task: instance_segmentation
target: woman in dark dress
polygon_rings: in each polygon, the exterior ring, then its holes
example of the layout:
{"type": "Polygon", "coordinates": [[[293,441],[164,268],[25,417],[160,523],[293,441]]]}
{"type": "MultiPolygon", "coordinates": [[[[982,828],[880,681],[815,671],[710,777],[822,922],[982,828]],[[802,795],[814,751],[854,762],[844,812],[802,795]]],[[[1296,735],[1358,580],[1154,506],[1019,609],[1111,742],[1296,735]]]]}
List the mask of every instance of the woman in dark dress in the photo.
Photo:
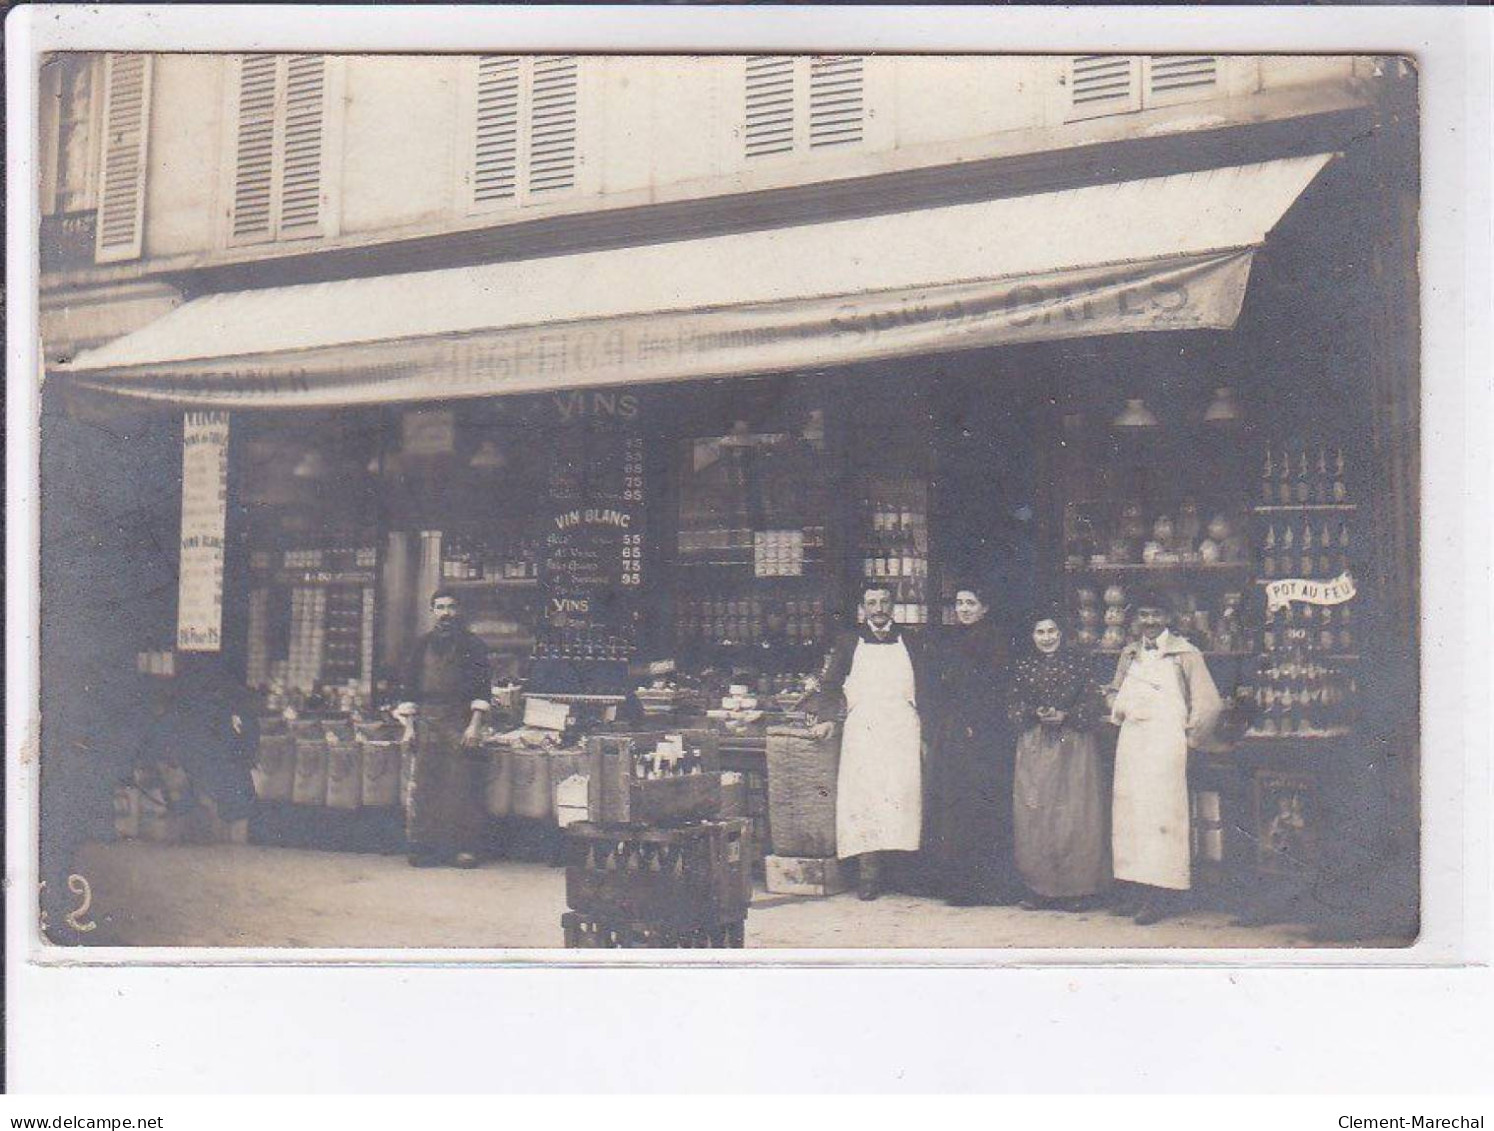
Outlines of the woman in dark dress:
{"type": "Polygon", "coordinates": [[[931,734],[931,765],[929,839],[945,896],[955,906],[1012,903],[1021,895],[1014,868],[1012,831],[1013,743],[1004,712],[1008,650],[1005,638],[992,621],[982,587],[966,583],[957,590],[955,605],[957,623],[937,633],[930,659],[933,701],[923,709],[931,734]]]}
{"type": "Polygon", "coordinates": [[[1015,859],[1023,880],[1031,894],[1023,906],[1056,906],[1074,910],[1100,891],[1105,871],[1104,815],[1101,774],[1094,728],[1100,719],[1101,703],[1088,663],[1064,647],[1058,616],[1044,612],[1032,620],[1031,651],[1017,660],[1012,673],[1009,718],[1019,733],[1016,742],[1014,805],[1015,859]]]}

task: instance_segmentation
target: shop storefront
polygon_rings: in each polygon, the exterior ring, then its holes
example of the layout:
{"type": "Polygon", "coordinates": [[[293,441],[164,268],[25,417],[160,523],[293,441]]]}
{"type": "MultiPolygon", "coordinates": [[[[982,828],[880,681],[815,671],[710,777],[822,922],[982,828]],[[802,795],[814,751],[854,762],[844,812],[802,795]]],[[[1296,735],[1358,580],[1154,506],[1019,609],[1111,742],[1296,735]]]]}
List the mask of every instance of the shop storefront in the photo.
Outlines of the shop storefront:
{"type": "Polygon", "coordinates": [[[804,227],[472,268],[209,295],[65,367],[77,395],[184,415],[183,548],[177,618],[177,662],[214,654],[257,695],[265,716],[257,778],[263,835],[361,844],[398,834],[397,729],[389,721],[403,656],[428,625],[431,593],[451,590],[492,658],[491,815],[553,828],[587,738],[611,731],[709,733],[723,768],[743,775],[738,802],[770,849],[764,732],[797,719],[806,683],[871,580],[891,589],[898,623],[929,633],[950,622],[961,585],[981,585],[1004,631],[1021,641],[1032,610],[1056,604],[1103,685],[1128,637],[1124,611],[1140,590],[1161,590],[1228,701],[1229,752],[1198,759],[1192,773],[1193,855],[1200,883],[1222,904],[1296,913],[1355,882],[1366,835],[1394,838],[1412,862],[1416,810],[1394,759],[1414,760],[1414,638],[1405,638],[1407,565],[1386,560],[1387,530],[1405,523],[1404,447],[1416,434],[1381,435],[1386,406],[1363,391],[1386,380],[1354,323],[1393,286],[1383,276],[1361,288],[1355,222],[1364,169],[1326,154],[804,227]],[[555,707],[562,713],[548,745],[527,748],[519,732],[555,707]],[[1366,831],[1362,797],[1385,798],[1366,831]],[[320,752],[297,753],[313,730],[320,752]]]}

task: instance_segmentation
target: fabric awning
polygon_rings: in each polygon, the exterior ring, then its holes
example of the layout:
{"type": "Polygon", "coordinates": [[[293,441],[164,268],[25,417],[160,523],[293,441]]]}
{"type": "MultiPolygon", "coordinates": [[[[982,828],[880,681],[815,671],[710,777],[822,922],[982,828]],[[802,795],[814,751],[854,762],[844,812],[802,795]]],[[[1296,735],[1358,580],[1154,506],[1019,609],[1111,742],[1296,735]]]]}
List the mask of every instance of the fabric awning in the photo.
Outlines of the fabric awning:
{"type": "Polygon", "coordinates": [[[322,406],[438,399],[784,370],[1021,342],[1130,332],[1230,328],[1240,312],[1254,251],[1332,155],[1318,155],[904,213],[542,259],[220,294],[194,299],[136,332],[81,355],[62,370],[84,387],[190,406],[246,407],[322,406]]]}

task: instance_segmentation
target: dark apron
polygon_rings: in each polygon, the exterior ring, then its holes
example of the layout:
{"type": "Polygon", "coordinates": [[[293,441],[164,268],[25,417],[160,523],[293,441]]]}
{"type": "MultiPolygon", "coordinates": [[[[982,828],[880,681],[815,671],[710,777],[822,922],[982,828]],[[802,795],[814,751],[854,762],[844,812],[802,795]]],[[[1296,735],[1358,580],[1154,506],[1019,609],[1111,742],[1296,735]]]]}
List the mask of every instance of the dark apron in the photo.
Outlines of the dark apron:
{"type": "Polygon", "coordinates": [[[480,747],[468,750],[462,746],[462,736],[472,716],[471,701],[466,695],[461,650],[453,648],[444,654],[435,647],[426,647],[423,655],[409,802],[406,817],[406,836],[411,848],[442,854],[480,851],[486,830],[486,755],[480,747]]]}

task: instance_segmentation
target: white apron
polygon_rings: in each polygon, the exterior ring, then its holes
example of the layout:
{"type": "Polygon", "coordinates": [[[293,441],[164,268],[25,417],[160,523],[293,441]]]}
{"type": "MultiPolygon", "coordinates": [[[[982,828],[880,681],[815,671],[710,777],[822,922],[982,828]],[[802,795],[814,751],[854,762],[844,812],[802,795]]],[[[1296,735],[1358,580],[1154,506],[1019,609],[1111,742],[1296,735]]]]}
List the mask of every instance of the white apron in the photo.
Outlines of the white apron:
{"type": "Polygon", "coordinates": [[[1115,701],[1112,717],[1121,724],[1115,764],[1112,840],[1114,875],[1119,880],[1184,891],[1191,886],[1190,819],[1187,779],[1187,698],[1180,666],[1159,651],[1141,650],[1129,666],[1115,701]]]}
{"type": "Polygon", "coordinates": [[[847,709],[840,754],[836,821],[838,857],[845,858],[882,850],[918,850],[920,843],[922,816],[921,728],[915,700],[914,672],[911,659],[902,638],[891,644],[870,644],[859,640],[844,687],[847,709]]]}

